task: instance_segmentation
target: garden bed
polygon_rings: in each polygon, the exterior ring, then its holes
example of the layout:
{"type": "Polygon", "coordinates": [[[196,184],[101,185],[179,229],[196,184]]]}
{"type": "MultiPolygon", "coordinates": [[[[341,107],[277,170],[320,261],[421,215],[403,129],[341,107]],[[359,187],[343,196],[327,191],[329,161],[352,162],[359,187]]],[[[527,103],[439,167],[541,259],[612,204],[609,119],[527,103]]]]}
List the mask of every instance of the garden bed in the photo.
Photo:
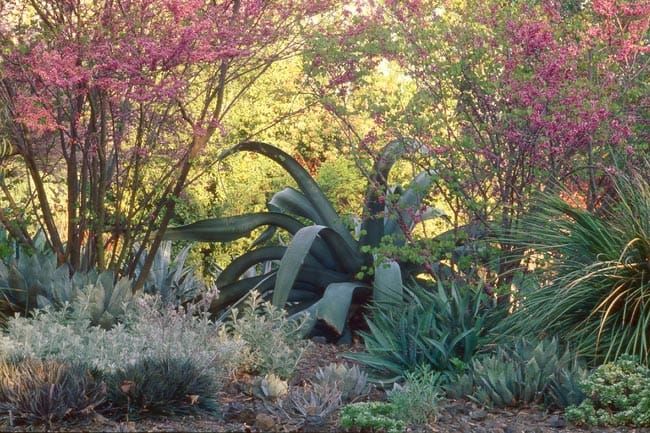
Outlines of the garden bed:
{"type": "MultiPolygon", "coordinates": [[[[299,423],[279,416],[270,405],[245,391],[252,377],[241,376],[227,386],[219,395],[221,416],[200,416],[148,418],[118,422],[97,415],[82,421],[73,419],[53,426],[52,430],[69,432],[76,431],[101,432],[172,431],[249,432],[279,431],[284,432],[341,432],[337,412],[320,424],[299,423]]],[[[415,432],[448,433],[575,433],[588,431],[606,433],[635,433],[650,432],[648,428],[582,428],[566,424],[562,413],[551,413],[535,407],[497,410],[485,410],[466,400],[448,400],[441,405],[440,413],[434,423],[409,426],[408,431],[415,432]]],[[[362,345],[347,346],[313,343],[306,352],[291,383],[293,387],[303,386],[305,381],[314,375],[319,368],[340,360],[346,352],[362,350],[362,345]]],[[[11,426],[2,424],[0,431],[45,431],[45,426],[11,426]]],[[[384,398],[384,392],[374,391],[369,398],[380,400],[384,398]]]]}

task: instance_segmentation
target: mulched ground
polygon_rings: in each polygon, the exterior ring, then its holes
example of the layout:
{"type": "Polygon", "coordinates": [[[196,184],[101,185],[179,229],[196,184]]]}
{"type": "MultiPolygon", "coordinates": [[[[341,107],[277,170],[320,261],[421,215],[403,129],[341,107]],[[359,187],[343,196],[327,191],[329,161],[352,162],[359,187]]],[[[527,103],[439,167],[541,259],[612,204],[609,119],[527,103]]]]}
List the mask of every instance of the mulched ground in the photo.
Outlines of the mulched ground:
{"type": "MultiPolygon", "coordinates": [[[[83,421],[73,422],[53,426],[52,431],[74,432],[78,431],[91,432],[176,432],[180,431],[205,432],[265,432],[269,431],[286,432],[340,432],[336,415],[325,421],[312,422],[306,421],[297,422],[286,419],[261,401],[245,392],[249,378],[242,377],[224,389],[220,397],[222,412],[221,417],[197,417],[150,419],[126,422],[115,422],[99,415],[83,421]]],[[[601,428],[583,429],[567,424],[561,414],[549,413],[536,408],[504,410],[484,410],[466,401],[449,401],[444,404],[436,421],[428,425],[410,427],[407,431],[414,433],[584,433],[588,431],[599,433],[650,433],[650,429],[616,428],[601,428]]],[[[358,343],[351,347],[315,343],[306,351],[291,385],[301,387],[319,368],[340,360],[345,352],[362,350],[358,343]]],[[[0,431],[46,431],[43,426],[12,426],[0,424],[0,431]]],[[[381,399],[384,395],[377,390],[370,398],[381,399]]]]}

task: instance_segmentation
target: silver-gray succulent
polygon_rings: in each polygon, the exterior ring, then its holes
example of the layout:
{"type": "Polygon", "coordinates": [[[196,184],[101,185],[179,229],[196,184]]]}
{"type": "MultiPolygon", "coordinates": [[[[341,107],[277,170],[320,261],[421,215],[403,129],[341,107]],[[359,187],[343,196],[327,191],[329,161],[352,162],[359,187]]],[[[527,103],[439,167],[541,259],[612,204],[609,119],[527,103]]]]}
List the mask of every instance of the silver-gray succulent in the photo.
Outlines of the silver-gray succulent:
{"type": "Polygon", "coordinates": [[[342,401],[346,403],[355,401],[361,397],[367,395],[370,390],[367,374],[360,369],[357,365],[350,367],[342,363],[331,363],[324,368],[319,368],[314,381],[317,385],[328,387],[335,387],[340,391],[342,401]]]}

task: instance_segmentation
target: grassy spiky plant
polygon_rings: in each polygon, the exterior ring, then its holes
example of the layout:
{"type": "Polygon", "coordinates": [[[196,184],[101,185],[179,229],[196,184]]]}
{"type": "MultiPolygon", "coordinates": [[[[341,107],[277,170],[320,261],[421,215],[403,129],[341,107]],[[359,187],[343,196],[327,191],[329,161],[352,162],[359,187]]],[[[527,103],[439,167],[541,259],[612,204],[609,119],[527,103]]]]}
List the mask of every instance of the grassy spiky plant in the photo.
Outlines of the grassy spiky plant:
{"type": "Polygon", "coordinates": [[[205,412],[216,412],[217,408],[216,395],[218,391],[218,384],[208,372],[196,366],[190,358],[179,357],[162,359],[146,358],[106,376],[106,381],[108,389],[108,398],[117,412],[125,410],[127,414],[131,413],[136,416],[153,415],[182,415],[205,412]]]}
{"type": "Polygon", "coordinates": [[[24,359],[16,363],[0,361],[0,418],[5,417],[30,424],[46,424],[49,428],[53,422],[60,421],[69,418],[86,416],[92,414],[97,406],[103,403],[106,395],[106,389],[104,383],[96,379],[94,374],[81,365],[73,365],[55,360],[44,361],[33,359],[24,359]]]}
{"type": "Polygon", "coordinates": [[[367,319],[369,331],[361,333],[365,347],[365,352],[347,354],[346,357],[362,363],[368,368],[374,379],[384,378],[388,381],[400,379],[409,371],[414,371],[423,364],[429,364],[434,370],[450,373],[455,371],[457,364],[469,362],[481,345],[484,329],[485,319],[488,313],[486,306],[486,299],[482,291],[469,286],[461,287],[453,283],[446,288],[441,282],[435,290],[430,291],[423,287],[416,285],[406,290],[408,297],[405,302],[395,302],[377,303],[371,308],[372,316],[367,319]]]}
{"type": "Polygon", "coordinates": [[[557,335],[577,348],[579,354],[597,363],[612,360],[625,353],[638,356],[645,364],[650,363],[650,183],[638,174],[614,178],[614,193],[609,202],[596,213],[575,208],[556,197],[545,197],[531,217],[525,222],[522,232],[522,246],[534,254],[539,267],[541,287],[521,294],[519,307],[509,319],[502,323],[501,332],[529,335],[557,335]]]}

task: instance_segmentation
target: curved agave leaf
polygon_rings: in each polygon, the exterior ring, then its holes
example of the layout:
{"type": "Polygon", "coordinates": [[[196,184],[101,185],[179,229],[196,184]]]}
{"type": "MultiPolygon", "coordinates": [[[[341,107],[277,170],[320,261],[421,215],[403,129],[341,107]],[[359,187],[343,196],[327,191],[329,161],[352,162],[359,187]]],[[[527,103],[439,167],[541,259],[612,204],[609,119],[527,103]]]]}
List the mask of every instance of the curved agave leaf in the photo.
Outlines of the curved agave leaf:
{"type": "MultiPolygon", "coordinates": [[[[236,281],[251,267],[263,262],[273,260],[281,260],[286,252],[287,247],[281,246],[269,246],[250,251],[238,257],[225,268],[216,280],[217,287],[225,286],[236,281]]],[[[324,287],[328,282],[333,281],[347,280],[349,275],[327,269],[319,261],[310,254],[305,257],[305,264],[298,275],[297,281],[310,282],[324,287]]]]}
{"type": "MultiPolygon", "coordinates": [[[[225,307],[245,296],[253,289],[262,294],[274,288],[276,283],[278,271],[277,269],[263,275],[236,280],[222,286],[217,285],[219,292],[219,296],[211,303],[210,310],[212,314],[217,314],[225,307]]],[[[313,266],[305,264],[299,271],[291,288],[311,292],[320,297],[325,287],[331,283],[347,281],[351,278],[349,275],[324,268],[319,264],[313,266]]]]}
{"type": "Polygon", "coordinates": [[[208,242],[227,242],[239,239],[250,235],[253,230],[261,226],[270,225],[281,227],[293,235],[299,230],[305,226],[296,219],[284,214],[273,212],[259,212],[236,216],[206,219],[194,223],[182,226],[168,228],[163,238],[165,240],[184,240],[208,242]]]}
{"type": "MultiPolygon", "coordinates": [[[[294,287],[298,282],[308,283],[320,288],[321,293],[328,284],[339,282],[349,281],[351,278],[350,274],[343,273],[327,269],[321,266],[311,266],[307,264],[304,264],[299,271],[294,282],[294,287]]],[[[278,269],[278,278],[280,278],[280,269],[278,269]]]]}
{"type": "Polygon", "coordinates": [[[307,290],[295,289],[291,291],[287,302],[299,302],[301,303],[306,302],[310,302],[314,303],[320,299],[320,294],[316,293],[311,290],[307,290]]]}
{"type": "Polygon", "coordinates": [[[324,225],[326,224],[312,204],[301,192],[290,187],[288,187],[273,195],[268,204],[287,213],[290,213],[310,220],[317,224],[324,225]]]}
{"type": "Polygon", "coordinates": [[[402,222],[411,231],[415,223],[413,216],[418,215],[420,220],[430,219],[444,215],[443,211],[433,208],[428,208],[424,213],[419,212],[422,201],[427,194],[433,182],[433,177],[430,173],[423,171],[416,176],[405,191],[401,195],[396,205],[399,215],[395,218],[389,218],[390,215],[386,214],[384,222],[385,222],[384,234],[399,234],[398,239],[403,240],[403,234],[398,221],[402,222]]]}
{"type": "MultiPolygon", "coordinates": [[[[287,213],[306,218],[317,224],[324,224],[322,219],[307,198],[300,192],[291,187],[287,187],[273,195],[271,199],[267,204],[267,208],[270,212],[287,213]]],[[[252,243],[251,248],[255,247],[268,241],[273,237],[277,230],[276,226],[270,226],[252,243]]]]}
{"type": "Polygon", "coordinates": [[[218,288],[219,292],[218,297],[212,301],[209,309],[212,315],[217,314],[225,307],[235,302],[248,294],[251,290],[256,290],[262,294],[274,287],[276,275],[276,271],[259,276],[242,279],[218,288]]]}
{"type": "Polygon", "coordinates": [[[273,304],[277,306],[284,306],[288,298],[289,293],[315,241],[320,237],[327,243],[334,253],[334,257],[339,260],[339,267],[349,273],[357,272],[363,263],[363,258],[358,250],[350,248],[342,240],[340,235],[330,228],[318,225],[302,228],[295,234],[280,263],[279,269],[273,296],[273,304]]]}
{"type": "Polygon", "coordinates": [[[395,163],[407,152],[420,149],[422,146],[414,140],[402,138],[389,142],[382,150],[374,165],[365,196],[363,222],[363,229],[365,233],[360,242],[363,245],[378,246],[384,234],[384,219],[380,216],[384,210],[384,200],[381,199],[387,191],[387,181],[390,171],[395,163]]]}
{"type": "MultiPolygon", "coordinates": [[[[251,249],[256,247],[269,241],[274,236],[277,231],[277,226],[269,226],[259,235],[257,239],[256,238],[250,247],[251,249]]],[[[267,208],[269,212],[286,213],[281,207],[277,206],[270,201],[267,204],[267,208]]]]}
{"type": "Polygon", "coordinates": [[[374,279],[374,288],[373,292],[374,300],[378,303],[401,303],[403,300],[403,285],[401,271],[399,264],[393,260],[384,260],[375,264],[374,279]]]}
{"type": "MultiPolygon", "coordinates": [[[[277,231],[277,227],[275,226],[269,226],[257,237],[251,245],[250,247],[251,249],[256,247],[269,241],[274,236],[277,231]]],[[[276,212],[276,210],[271,210],[270,208],[271,211],[276,212]]]]}
{"type": "Polygon", "coordinates": [[[296,182],[306,198],[309,200],[325,225],[330,227],[338,233],[349,247],[355,249],[357,248],[357,243],[353,238],[347,229],[331,204],[315,181],[303,167],[293,158],[283,151],[269,144],[260,142],[248,141],[236,145],[222,154],[218,159],[223,159],[232,154],[242,151],[252,151],[263,155],[271,159],[282,166],[292,177],[296,182]]]}
{"type": "Polygon", "coordinates": [[[217,287],[225,286],[236,281],[249,269],[257,264],[267,261],[274,260],[280,260],[286,251],[286,247],[280,246],[269,246],[250,251],[238,257],[229,264],[219,275],[216,280],[217,287]]]}
{"type": "Polygon", "coordinates": [[[333,283],[328,285],[321,299],[317,302],[316,313],[316,319],[323,322],[338,335],[342,334],[346,324],[350,306],[355,291],[364,289],[369,290],[368,286],[358,282],[343,282],[341,283],[333,283]]]}

